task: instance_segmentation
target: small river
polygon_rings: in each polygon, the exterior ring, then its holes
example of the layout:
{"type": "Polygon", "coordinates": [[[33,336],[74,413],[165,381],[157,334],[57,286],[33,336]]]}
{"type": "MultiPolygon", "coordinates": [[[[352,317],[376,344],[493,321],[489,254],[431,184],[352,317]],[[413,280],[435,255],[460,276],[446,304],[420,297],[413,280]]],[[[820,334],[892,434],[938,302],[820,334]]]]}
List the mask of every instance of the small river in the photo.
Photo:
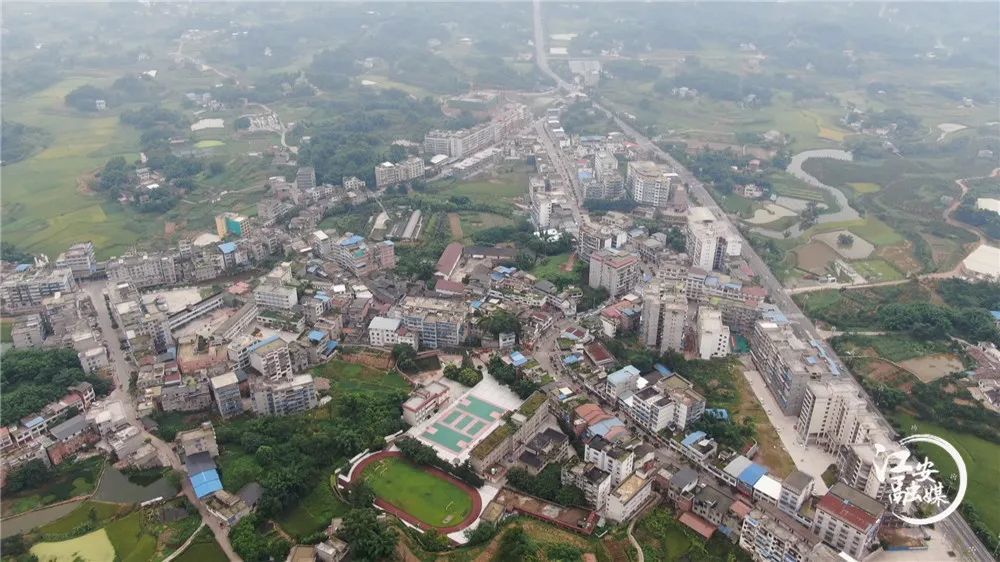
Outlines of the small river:
{"type": "Polygon", "coordinates": [[[0,537],[5,538],[17,534],[23,533],[32,529],[52,522],[70,513],[84,500],[81,499],[54,506],[39,509],[4,519],[0,525],[0,537]]]}
{"type": "MultiPolygon", "coordinates": [[[[845,194],[840,190],[824,183],[804,170],[802,166],[809,158],[823,158],[847,161],[853,161],[853,157],[850,152],[838,149],[817,149],[813,150],[807,150],[794,155],[786,169],[786,172],[809,185],[825,190],[833,197],[839,207],[839,211],[820,214],[816,223],[842,222],[860,219],[860,215],[855,209],[851,207],[845,194]]],[[[785,231],[776,231],[754,226],[751,231],[773,238],[782,239],[785,231]]],[[[792,238],[800,236],[803,232],[801,228],[801,223],[797,223],[786,229],[792,238]]]]}

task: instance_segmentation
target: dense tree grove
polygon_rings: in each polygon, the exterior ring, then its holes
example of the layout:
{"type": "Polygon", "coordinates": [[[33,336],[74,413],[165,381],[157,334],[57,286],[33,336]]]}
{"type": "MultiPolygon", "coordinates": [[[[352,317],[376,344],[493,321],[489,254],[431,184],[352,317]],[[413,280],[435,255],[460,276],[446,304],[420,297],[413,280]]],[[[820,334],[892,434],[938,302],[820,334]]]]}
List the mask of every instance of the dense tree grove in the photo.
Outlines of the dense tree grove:
{"type": "Polygon", "coordinates": [[[504,362],[499,355],[493,355],[490,359],[487,365],[489,372],[496,380],[510,388],[523,399],[527,398],[539,388],[538,384],[526,379],[522,378],[515,367],[504,362]]]}
{"type": "Polygon", "coordinates": [[[537,475],[533,476],[525,470],[520,468],[512,468],[508,473],[507,478],[508,485],[534,496],[566,506],[586,506],[586,501],[584,492],[576,486],[564,486],[561,482],[561,466],[556,464],[550,464],[537,475]]]}
{"type": "Polygon", "coordinates": [[[992,282],[972,282],[959,278],[942,279],[937,286],[937,292],[948,305],[961,308],[975,307],[987,310],[1000,310],[1000,283],[992,282]]]}
{"type": "Polygon", "coordinates": [[[30,414],[38,412],[43,406],[66,395],[68,386],[84,381],[92,384],[98,396],[106,394],[111,390],[111,383],[106,379],[86,374],[82,369],[76,353],[73,349],[15,349],[3,353],[3,368],[0,372],[0,383],[4,389],[0,400],[0,424],[9,425],[30,414]]]}
{"type": "Polygon", "coordinates": [[[33,263],[34,258],[33,255],[22,250],[13,244],[7,241],[2,241],[0,244],[0,260],[15,263],[33,263]]]}
{"type": "Polygon", "coordinates": [[[44,148],[50,142],[50,135],[42,129],[13,121],[3,120],[0,126],[0,136],[3,140],[0,150],[0,158],[4,165],[19,161],[44,148]]]}
{"type": "Polygon", "coordinates": [[[516,316],[510,312],[502,309],[501,308],[482,318],[479,323],[479,327],[486,332],[496,336],[502,333],[514,333],[519,335],[521,330],[520,322],[516,316]]]}
{"type": "Polygon", "coordinates": [[[243,518],[230,530],[229,538],[234,549],[245,562],[269,562],[273,560],[283,560],[287,555],[290,549],[289,543],[276,534],[260,532],[266,520],[258,513],[252,513],[243,518]]]}
{"type": "Polygon", "coordinates": [[[919,338],[926,339],[937,339],[948,334],[973,342],[984,341],[1000,343],[1000,335],[993,318],[986,309],[978,308],[955,308],[923,302],[915,303],[891,303],[881,308],[878,313],[878,320],[883,329],[910,333],[919,338]]]}
{"type": "Polygon", "coordinates": [[[378,521],[378,512],[372,508],[352,509],[344,518],[344,525],[340,532],[341,537],[351,545],[351,559],[363,562],[372,562],[390,559],[395,551],[396,544],[399,538],[395,530],[378,521]]]}
{"type": "Polygon", "coordinates": [[[36,488],[50,480],[53,476],[52,470],[48,468],[42,460],[34,459],[18,467],[7,474],[5,491],[10,494],[14,494],[23,490],[28,490],[36,488]]]}
{"type": "Polygon", "coordinates": [[[524,529],[519,524],[511,527],[504,533],[500,539],[499,545],[492,559],[495,562],[504,562],[517,560],[523,562],[534,562],[539,560],[539,546],[524,529]]]}
{"type": "Polygon", "coordinates": [[[443,374],[448,378],[466,386],[471,387],[476,385],[482,380],[483,376],[479,371],[470,367],[462,367],[451,364],[446,366],[443,370],[443,374]]]}
{"type": "Polygon", "coordinates": [[[397,368],[403,371],[411,371],[415,369],[415,361],[418,354],[410,344],[401,343],[393,346],[391,354],[396,363],[397,368]]]}

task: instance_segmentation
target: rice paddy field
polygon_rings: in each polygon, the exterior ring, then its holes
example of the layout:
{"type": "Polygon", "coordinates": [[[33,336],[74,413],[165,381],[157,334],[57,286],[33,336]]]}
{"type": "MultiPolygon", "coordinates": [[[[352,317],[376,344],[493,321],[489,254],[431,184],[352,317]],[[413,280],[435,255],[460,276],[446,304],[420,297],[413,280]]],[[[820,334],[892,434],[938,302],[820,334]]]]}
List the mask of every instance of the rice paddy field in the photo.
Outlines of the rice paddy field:
{"type": "Polygon", "coordinates": [[[101,529],[76,538],[64,541],[38,543],[29,550],[41,562],[106,562],[116,559],[116,551],[105,529],[101,529]]]}

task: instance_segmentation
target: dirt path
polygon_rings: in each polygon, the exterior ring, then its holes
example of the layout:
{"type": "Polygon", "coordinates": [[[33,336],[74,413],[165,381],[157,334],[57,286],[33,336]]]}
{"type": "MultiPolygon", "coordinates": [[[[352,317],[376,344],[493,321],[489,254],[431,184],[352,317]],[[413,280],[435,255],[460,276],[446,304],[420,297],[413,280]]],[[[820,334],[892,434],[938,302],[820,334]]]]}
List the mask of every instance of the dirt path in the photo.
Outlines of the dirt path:
{"type": "Polygon", "coordinates": [[[577,258],[577,254],[574,252],[570,254],[570,255],[564,265],[563,263],[562,270],[565,272],[572,272],[575,266],[577,258]]]}
{"type": "Polygon", "coordinates": [[[461,216],[457,213],[448,213],[448,217],[451,233],[453,239],[460,240],[464,238],[464,235],[461,223],[461,216]]]}

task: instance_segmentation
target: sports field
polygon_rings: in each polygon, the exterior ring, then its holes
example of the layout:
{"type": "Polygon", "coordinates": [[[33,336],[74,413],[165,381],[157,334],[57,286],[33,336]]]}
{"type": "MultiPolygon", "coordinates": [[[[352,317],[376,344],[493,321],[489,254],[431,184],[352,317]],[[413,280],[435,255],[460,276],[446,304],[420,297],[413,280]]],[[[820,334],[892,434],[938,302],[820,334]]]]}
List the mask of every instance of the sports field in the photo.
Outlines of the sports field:
{"type": "Polygon", "coordinates": [[[381,499],[430,527],[443,528],[454,526],[464,521],[473,509],[473,501],[468,492],[457,485],[445,479],[443,475],[434,474],[423,468],[414,465],[399,457],[388,457],[375,462],[364,468],[363,476],[377,496],[381,499]]]}
{"type": "Polygon", "coordinates": [[[504,409],[495,405],[472,396],[467,396],[462,399],[449,411],[443,414],[433,425],[423,432],[422,437],[454,453],[460,453],[467,448],[496,420],[504,413],[504,409]]]}

